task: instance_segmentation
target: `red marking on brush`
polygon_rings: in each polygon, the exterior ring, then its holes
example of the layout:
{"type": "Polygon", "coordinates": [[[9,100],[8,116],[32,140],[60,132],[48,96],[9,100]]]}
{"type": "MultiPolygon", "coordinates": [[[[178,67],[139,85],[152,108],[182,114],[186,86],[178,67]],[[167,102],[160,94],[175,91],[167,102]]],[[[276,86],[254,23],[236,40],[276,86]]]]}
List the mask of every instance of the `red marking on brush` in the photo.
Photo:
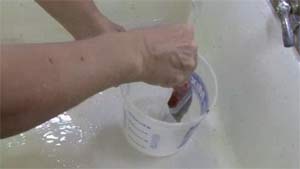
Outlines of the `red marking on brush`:
{"type": "Polygon", "coordinates": [[[186,95],[190,88],[190,84],[189,82],[185,82],[187,83],[183,83],[185,84],[179,87],[174,87],[174,89],[170,98],[168,102],[168,106],[171,108],[172,108],[176,107],[182,98],[186,95]]]}

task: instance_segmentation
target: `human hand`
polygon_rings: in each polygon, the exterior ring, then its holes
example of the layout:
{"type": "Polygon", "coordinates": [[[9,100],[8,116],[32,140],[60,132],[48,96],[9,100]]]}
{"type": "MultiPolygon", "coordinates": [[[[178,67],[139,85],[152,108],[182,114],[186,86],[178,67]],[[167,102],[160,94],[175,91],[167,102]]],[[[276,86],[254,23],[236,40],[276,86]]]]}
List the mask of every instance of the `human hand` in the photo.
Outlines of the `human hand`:
{"type": "Polygon", "coordinates": [[[147,83],[168,87],[180,86],[182,84],[187,81],[190,75],[197,66],[197,47],[194,38],[194,31],[192,26],[186,25],[170,25],[168,26],[162,26],[140,30],[139,31],[142,35],[144,44],[143,59],[141,70],[140,79],[147,83]]]}
{"type": "Polygon", "coordinates": [[[113,72],[114,85],[131,82],[140,81],[155,85],[159,85],[165,87],[173,87],[182,85],[183,83],[187,81],[190,75],[196,67],[197,63],[197,47],[194,38],[194,32],[192,27],[187,25],[171,25],[167,26],[160,26],[152,28],[148,28],[119,33],[110,33],[90,39],[88,42],[91,48],[89,50],[94,52],[98,59],[97,63],[101,63],[107,61],[107,68],[106,72],[113,72]]]}

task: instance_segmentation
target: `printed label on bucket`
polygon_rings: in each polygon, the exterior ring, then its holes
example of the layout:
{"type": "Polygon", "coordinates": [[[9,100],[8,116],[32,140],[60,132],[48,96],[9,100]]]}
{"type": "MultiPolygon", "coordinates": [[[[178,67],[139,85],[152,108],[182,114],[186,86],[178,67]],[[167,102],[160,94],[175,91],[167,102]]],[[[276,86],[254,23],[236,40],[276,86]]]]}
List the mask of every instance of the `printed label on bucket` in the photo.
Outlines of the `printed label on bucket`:
{"type": "Polygon", "coordinates": [[[154,136],[153,134],[151,138],[150,147],[153,149],[157,149],[158,147],[158,146],[160,139],[160,135],[156,134],[154,134],[154,136]]]}
{"type": "Polygon", "coordinates": [[[147,125],[140,121],[129,111],[125,111],[126,123],[127,132],[127,136],[131,141],[134,144],[139,147],[144,149],[147,147],[149,147],[149,131],[151,128],[147,125]]]}

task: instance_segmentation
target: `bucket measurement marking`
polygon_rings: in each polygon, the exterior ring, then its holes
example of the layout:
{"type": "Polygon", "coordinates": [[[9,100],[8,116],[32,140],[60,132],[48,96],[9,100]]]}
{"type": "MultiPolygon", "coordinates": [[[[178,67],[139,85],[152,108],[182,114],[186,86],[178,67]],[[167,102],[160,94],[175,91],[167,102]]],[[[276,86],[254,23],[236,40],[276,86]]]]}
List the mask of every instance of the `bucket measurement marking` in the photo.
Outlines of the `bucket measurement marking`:
{"type": "Polygon", "coordinates": [[[128,129],[132,132],[135,137],[147,143],[148,143],[148,140],[142,137],[135,132],[132,128],[133,127],[128,126],[128,129]]]}
{"type": "Polygon", "coordinates": [[[129,111],[128,110],[129,115],[139,124],[144,127],[150,130],[151,128],[151,127],[143,123],[137,119],[135,118],[137,117],[133,116],[133,114],[129,111]]]}
{"type": "Polygon", "coordinates": [[[140,147],[144,149],[145,149],[145,146],[144,146],[139,143],[128,133],[127,135],[129,139],[130,138],[131,139],[133,143],[134,143],[140,147]]]}
{"type": "Polygon", "coordinates": [[[160,140],[160,135],[156,134],[152,135],[150,146],[152,149],[157,149],[158,148],[158,144],[160,140]]]}
{"type": "Polygon", "coordinates": [[[142,133],[146,135],[148,135],[148,133],[144,131],[139,128],[133,123],[131,119],[128,118],[128,120],[129,124],[128,125],[130,124],[133,128],[142,133]]]}

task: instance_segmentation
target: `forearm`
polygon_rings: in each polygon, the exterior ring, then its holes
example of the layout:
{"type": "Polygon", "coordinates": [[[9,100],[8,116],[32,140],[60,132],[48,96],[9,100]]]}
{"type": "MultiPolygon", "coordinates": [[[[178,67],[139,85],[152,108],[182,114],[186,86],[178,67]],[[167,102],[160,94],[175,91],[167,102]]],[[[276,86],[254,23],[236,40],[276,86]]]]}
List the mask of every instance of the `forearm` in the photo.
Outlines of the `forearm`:
{"type": "MultiPolygon", "coordinates": [[[[132,72],[134,72],[134,66],[122,59],[122,52],[126,52],[126,47],[123,51],[112,47],[115,42],[111,37],[102,36],[103,40],[96,39],[64,43],[42,44],[16,45],[3,45],[1,53],[1,111],[1,137],[9,136],[29,129],[59,114],[76,105],[88,97],[107,88],[135,80],[132,72]]],[[[123,34],[117,36],[128,36],[123,34]]]]}
{"type": "Polygon", "coordinates": [[[177,25],[173,26],[167,26],[121,33],[110,33],[85,40],[63,43],[19,45],[2,45],[0,58],[1,70],[1,118],[0,137],[6,137],[29,129],[74,106],[82,101],[86,98],[104,89],[124,83],[137,81],[141,81],[152,84],[170,87],[176,86],[186,81],[197,65],[197,49],[193,36],[193,29],[185,25],[177,25]]]}
{"type": "Polygon", "coordinates": [[[104,31],[105,27],[104,26],[107,19],[104,15],[102,15],[95,5],[92,0],[36,0],[37,3],[44,9],[61,24],[63,25],[66,30],[70,32],[75,39],[84,39],[95,36],[99,34],[104,31]]]}

